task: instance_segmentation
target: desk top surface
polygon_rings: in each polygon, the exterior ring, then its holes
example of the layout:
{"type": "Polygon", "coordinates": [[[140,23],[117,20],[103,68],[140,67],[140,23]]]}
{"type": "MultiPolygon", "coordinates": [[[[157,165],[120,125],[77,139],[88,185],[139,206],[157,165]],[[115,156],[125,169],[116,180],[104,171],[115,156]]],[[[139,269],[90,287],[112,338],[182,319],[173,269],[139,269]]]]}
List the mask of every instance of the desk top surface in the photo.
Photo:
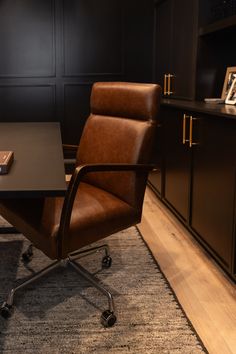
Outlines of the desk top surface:
{"type": "Polygon", "coordinates": [[[12,150],[14,153],[14,160],[7,175],[0,175],[0,198],[31,197],[60,196],[65,194],[66,188],[64,164],[60,128],[60,124],[55,122],[39,123],[30,123],[0,123],[0,151],[12,150]]]}

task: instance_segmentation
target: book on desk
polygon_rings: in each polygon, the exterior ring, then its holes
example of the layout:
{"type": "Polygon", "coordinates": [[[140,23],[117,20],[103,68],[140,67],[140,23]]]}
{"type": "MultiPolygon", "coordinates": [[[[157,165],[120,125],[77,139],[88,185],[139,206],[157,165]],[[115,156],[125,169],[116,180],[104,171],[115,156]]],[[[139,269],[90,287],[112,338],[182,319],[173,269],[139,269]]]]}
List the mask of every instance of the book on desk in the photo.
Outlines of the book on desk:
{"type": "Polygon", "coordinates": [[[14,155],[13,151],[0,151],[0,175],[8,173],[11,165],[14,159],[14,155]]]}

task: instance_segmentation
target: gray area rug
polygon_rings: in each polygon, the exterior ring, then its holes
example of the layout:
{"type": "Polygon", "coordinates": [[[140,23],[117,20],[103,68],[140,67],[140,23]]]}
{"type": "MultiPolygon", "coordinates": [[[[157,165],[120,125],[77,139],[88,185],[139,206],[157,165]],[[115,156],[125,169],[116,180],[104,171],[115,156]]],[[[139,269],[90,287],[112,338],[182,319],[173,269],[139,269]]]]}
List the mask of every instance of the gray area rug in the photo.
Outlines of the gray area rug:
{"type": "MultiPolygon", "coordinates": [[[[101,269],[100,254],[92,255],[82,259],[81,263],[96,275],[109,290],[113,291],[116,308],[117,322],[112,328],[104,328],[100,323],[101,311],[107,309],[107,299],[85,281],[70,266],[66,269],[59,268],[15,295],[15,307],[12,317],[7,320],[0,318],[0,353],[29,354],[68,354],[91,353],[101,354],[110,353],[154,354],[169,353],[194,354],[207,352],[180,306],[173,292],[136,228],[133,227],[123,232],[118,233],[106,239],[110,246],[113,262],[110,269],[101,269]]],[[[24,278],[39,270],[51,261],[38,250],[35,250],[33,259],[27,267],[21,262],[21,254],[29,243],[21,234],[6,235],[2,234],[0,238],[0,301],[5,300],[6,293],[19,279],[24,278]]]]}

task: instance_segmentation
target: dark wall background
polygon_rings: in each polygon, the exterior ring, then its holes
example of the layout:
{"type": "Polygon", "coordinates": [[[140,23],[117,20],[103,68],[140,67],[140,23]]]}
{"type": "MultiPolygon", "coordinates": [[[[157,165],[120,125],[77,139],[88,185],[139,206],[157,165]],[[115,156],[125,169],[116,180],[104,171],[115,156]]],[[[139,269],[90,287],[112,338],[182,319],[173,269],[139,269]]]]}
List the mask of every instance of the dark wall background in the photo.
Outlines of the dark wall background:
{"type": "Polygon", "coordinates": [[[152,78],[153,9],[153,0],[148,0],[40,0],[0,0],[0,121],[61,121],[63,141],[67,143],[78,143],[84,123],[89,113],[89,100],[92,83],[96,81],[128,81],[151,82],[152,78]]]}

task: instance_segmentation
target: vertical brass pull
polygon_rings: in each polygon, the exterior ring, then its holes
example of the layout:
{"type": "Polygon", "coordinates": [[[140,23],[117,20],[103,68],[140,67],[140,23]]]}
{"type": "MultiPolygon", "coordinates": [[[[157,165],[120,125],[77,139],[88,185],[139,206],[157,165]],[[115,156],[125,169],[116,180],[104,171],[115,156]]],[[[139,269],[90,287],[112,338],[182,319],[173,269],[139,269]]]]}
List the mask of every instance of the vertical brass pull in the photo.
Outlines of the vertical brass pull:
{"type": "Polygon", "coordinates": [[[186,139],[186,126],[187,118],[191,118],[192,117],[186,114],[184,114],[183,117],[183,136],[182,143],[185,144],[186,142],[190,142],[188,141],[190,140],[186,139]]]}
{"type": "Polygon", "coordinates": [[[189,146],[191,149],[192,145],[192,136],[193,124],[193,120],[191,115],[190,119],[190,123],[189,134],[189,146]]]}
{"type": "Polygon", "coordinates": [[[184,145],[186,142],[186,114],[184,114],[183,117],[183,140],[182,141],[184,145]]]}
{"type": "Polygon", "coordinates": [[[173,75],[169,73],[168,74],[164,74],[164,95],[168,95],[168,96],[174,93],[173,92],[172,90],[171,92],[172,84],[171,86],[171,81],[174,76],[175,75],[173,75]]]}
{"type": "Polygon", "coordinates": [[[195,118],[191,116],[190,115],[190,120],[189,135],[189,145],[190,149],[193,145],[198,145],[198,143],[192,141],[193,139],[193,121],[198,119],[196,118],[195,118]]]}
{"type": "Polygon", "coordinates": [[[174,77],[174,75],[170,74],[168,74],[168,95],[174,94],[173,93],[173,92],[172,88],[173,84],[171,86],[171,83],[174,77]]]}
{"type": "Polygon", "coordinates": [[[167,93],[167,79],[168,75],[166,74],[164,74],[164,95],[168,94],[167,93]]]}
{"type": "Polygon", "coordinates": [[[169,96],[171,94],[171,90],[170,92],[171,88],[171,74],[168,74],[168,92],[167,92],[169,96]]]}

